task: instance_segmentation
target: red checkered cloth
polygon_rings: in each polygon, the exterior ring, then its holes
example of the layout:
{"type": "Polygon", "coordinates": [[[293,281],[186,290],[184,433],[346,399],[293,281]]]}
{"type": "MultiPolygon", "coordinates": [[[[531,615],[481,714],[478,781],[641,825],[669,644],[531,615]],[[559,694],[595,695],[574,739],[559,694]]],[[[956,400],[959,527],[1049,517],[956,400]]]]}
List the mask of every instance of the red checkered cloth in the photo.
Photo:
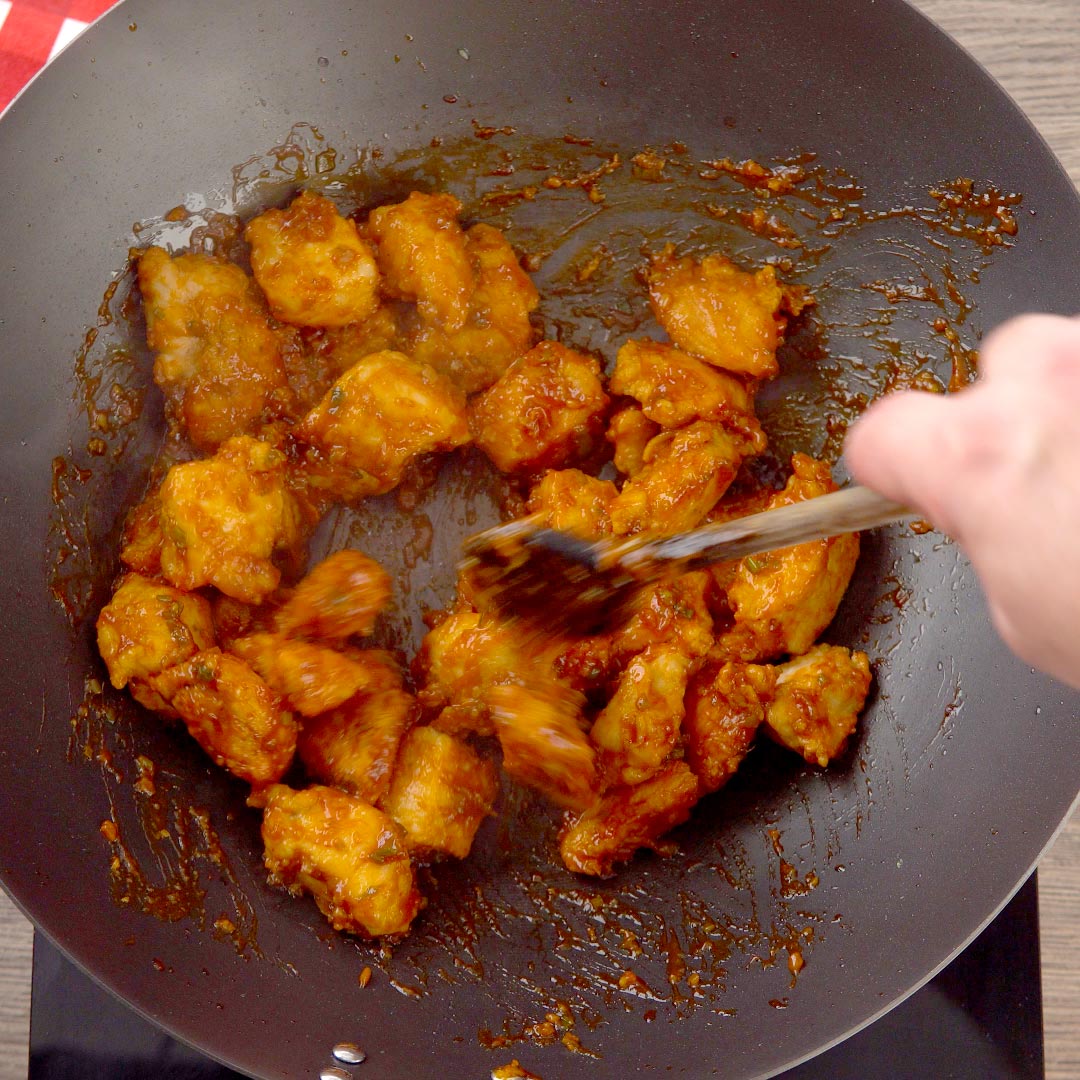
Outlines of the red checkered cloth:
{"type": "Polygon", "coordinates": [[[0,113],[35,74],[91,22],[115,4],[118,0],[0,0],[0,113]]]}

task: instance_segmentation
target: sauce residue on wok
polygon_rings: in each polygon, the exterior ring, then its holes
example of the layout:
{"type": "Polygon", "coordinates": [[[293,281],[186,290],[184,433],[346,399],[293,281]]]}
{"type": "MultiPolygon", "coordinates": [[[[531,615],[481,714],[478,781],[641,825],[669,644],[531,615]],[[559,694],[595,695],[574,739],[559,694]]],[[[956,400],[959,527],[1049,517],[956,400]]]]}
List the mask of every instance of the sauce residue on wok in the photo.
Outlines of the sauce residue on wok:
{"type": "MultiPolygon", "coordinates": [[[[691,252],[712,247],[775,266],[788,280],[812,282],[819,304],[782,349],[783,393],[760,402],[775,468],[794,445],[835,461],[848,423],[880,391],[899,386],[954,391],[972,379],[978,364],[967,289],[1016,234],[1020,196],[964,179],[941,180],[915,204],[877,203],[853,175],[820,165],[811,153],[769,163],[698,159],[680,142],[632,152],[575,135],[531,140],[510,128],[476,124],[470,135],[410,151],[389,162],[378,148],[365,149],[342,171],[346,154],[327,146],[317,129],[299,124],[280,147],[234,168],[231,208],[249,209],[300,183],[348,195],[365,207],[402,196],[415,186],[453,190],[471,218],[496,224],[522,252],[546,299],[538,316],[543,336],[569,340],[580,348],[613,350],[649,317],[636,275],[652,236],[691,252]]],[[[671,904],[671,868],[648,858],[618,888],[555,877],[535,850],[553,824],[524,794],[502,824],[485,826],[495,855],[486,865],[429,870],[454,881],[410,940],[395,947],[350,943],[406,997],[426,995],[433,983],[470,983],[490,999],[491,1027],[469,1034],[496,1051],[518,1041],[588,1053],[588,1036],[612,1009],[639,1015],[646,1024],[707,1008],[722,1018],[726,983],[745,967],[781,968],[790,987],[841,917],[812,906],[811,897],[827,864],[839,872],[840,841],[870,813],[871,787],[861,760],[848,778],[831,781],[837,802],[857,805],[846,821],[814,822],[794,779],[761,802],[742,841],[730,831],[680,857],[683,883],[671,904]],[[706,905],[695,896],[694,877],[719,879],[729,903],[706,905]],[[516,984],[519,1004],[509,1016],[498,986],[516,984]],[[779,822],[797,834],[793,853],[786,857],[779,822]],[[505,941],[524,942],[513,962],[506,959],[505,941]]],[[[136,710],[92,674],[73,720],[69,757],[97,767],[108,795],[110,817],[99,824],[114,900],[168,921],[186,919],[229,940],[240,953],[258,954],[256,916],[213,823],[222,810],[199,808],[139,750],[136,710]]],[[[150,385],[130,265],[111,282],[76,358],[72,403],[83,418],[78,444],[53,464],[54,515],[47,549],[52,594],[77,633],[109,594],[120,510],[138,500],[161,437],[141,422],[150,385]]],[[[442,526],[430,472],[419,471],[397,494],[331,523],[326,545],[367,533],[376,514],[400,558],[389,567],[417,614],[387,645],[407,650],[423,631],[423,610],[444,605],[453,572],[438,563],[434,540],[442,526]]],[[[228,252],[239,240],[241,221],[230,212],[195,206],[137,226],[138,239],[228,252]]],[[[459,531],[473,531],[519,497],[513,490],[494,490],[487,464],[473,458],[450,478],[459,531]]],[[[902,615],[902,583],[882,599],[902,615]]]]}

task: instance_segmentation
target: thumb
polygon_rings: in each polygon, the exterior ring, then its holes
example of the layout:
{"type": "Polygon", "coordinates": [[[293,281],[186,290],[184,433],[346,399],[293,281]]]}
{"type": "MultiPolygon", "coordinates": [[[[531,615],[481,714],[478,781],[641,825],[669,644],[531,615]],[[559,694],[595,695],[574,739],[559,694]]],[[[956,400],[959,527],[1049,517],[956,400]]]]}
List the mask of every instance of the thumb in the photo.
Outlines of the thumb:
{"type": "Polygon", "coordinates": [[[917,391],[897,391],[876,401],[850,429],[845,442],[844,458],[855,480],[918,512],[958,540],[956,508],[966,489],[972,454],[979,451],[971,439],[969,417],[977,388],[949,396],[917,391]]]}

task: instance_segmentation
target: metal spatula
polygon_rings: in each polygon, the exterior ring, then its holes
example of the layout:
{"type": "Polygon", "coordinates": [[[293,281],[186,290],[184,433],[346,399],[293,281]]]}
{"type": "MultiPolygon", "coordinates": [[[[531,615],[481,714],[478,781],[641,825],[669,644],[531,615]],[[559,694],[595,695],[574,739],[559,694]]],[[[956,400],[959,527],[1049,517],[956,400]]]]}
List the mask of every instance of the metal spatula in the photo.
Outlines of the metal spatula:
{"type": "Polygon", "coordinates": [[[462,568],[476,592],[479,605],[513,617],[548,625],[554,630],[584,635],[621,622],[632,614],[635,598],[642,586],[715,563],[883,525],[914,516],[910,510],[863,487],[853,486],[812,499],[658,540],[641,539],[588,541],[543,526],[539,518],[526,518],[487,530],[465,540],[462,568]]]}

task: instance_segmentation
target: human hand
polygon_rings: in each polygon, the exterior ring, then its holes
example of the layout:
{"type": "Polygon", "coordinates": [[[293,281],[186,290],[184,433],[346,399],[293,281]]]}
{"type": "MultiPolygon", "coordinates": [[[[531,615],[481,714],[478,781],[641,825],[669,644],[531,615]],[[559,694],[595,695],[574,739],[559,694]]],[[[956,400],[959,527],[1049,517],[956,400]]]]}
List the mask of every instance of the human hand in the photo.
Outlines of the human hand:
{"type": "Polygon", "coordinates": [[[919,512],[962,545],[985,589],[994,623],[1006,643],[1023,659],[1074,686],[1080,687],[1080,319],[1029,314],[1006,323],[989,335],[981,351],[979,380],[965,391],[949,396],[907,391],[890,394],[873,404],[848,433],[844,456],[855,479],[919,512]]]}

